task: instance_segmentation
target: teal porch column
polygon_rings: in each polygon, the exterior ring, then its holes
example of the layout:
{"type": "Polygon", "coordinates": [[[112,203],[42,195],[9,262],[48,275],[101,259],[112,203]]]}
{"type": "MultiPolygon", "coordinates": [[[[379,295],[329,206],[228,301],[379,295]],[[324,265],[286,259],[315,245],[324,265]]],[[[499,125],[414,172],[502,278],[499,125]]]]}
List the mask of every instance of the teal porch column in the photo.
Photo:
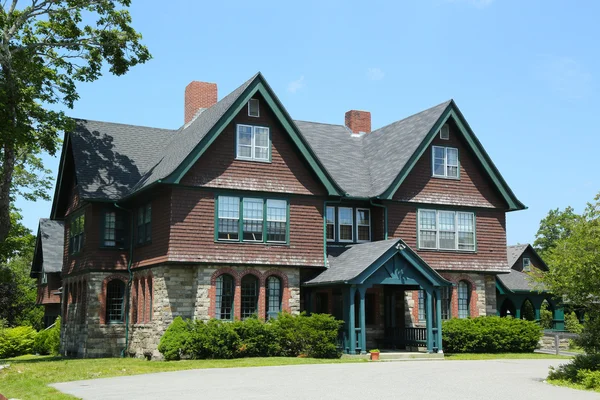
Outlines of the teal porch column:
{"type": "Polygon", "coordinates": [[[427,341],[427,349],[428,353],[433,353],[433,340],[434,342],[433,333],[433,291],[430,289],[426,289],[426,319],[427,341]]]}
{"type": "Polygon", "coordinates": [[[436,334],[436,340],[434,350],[436,347],[438,352],[443,352],[442,337],[442,317],[441,306],[441,289],[435,289],[436,301],[436,311],[435,315],[436,319],[436,325],[437,329],[436,334]]]}
{"type": "Polygon", "coordinates": [[[554,329],[560,331],[564,331],[565,329],[564,316],[564,308],[561,306],[556,306],[554,313],[554,329]]]}
{"type": "Polygon", "coordinates": [[[348,296],[349,298],[347,303],[348,305],[349,319],[348,328],[349,350],[349,354],[355,354],[356,350],[355,315],[355,301],[356,287],[352,285],[348,291],[348,296]]]}
{"type": "Polygon", "coordinates": [[[360,328],[360,348],[362,354],[366,354],[366,317],[365,312],[366,310],[365,305],[366,287],[359,288],[360,302],[360,324],[359,322],[360,328]]]}

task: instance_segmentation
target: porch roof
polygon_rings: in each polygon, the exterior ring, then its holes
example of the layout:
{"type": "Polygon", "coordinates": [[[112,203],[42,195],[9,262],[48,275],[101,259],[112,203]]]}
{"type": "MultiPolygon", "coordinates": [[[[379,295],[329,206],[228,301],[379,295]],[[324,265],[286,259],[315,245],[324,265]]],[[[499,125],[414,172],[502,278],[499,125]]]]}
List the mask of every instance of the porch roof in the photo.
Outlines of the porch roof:
{"type": "Polygon", "coordinates": [[[446,280],[433,269],[421,258],[401,239],[390,239],[379,241],[364,243],[348,246],[347,250],[336,256],[329,255],[328,260],[329,268],[314,278],[306,282],[305,285],[343,284],[358,284],[380,268],[395,255],[400,254],[408,263],[423,275],[435,286],[449,286],[453,284],[446,280]]]}
{"type": "Polygon", "coordinates": [[[515,270],[511,270],[508,274],[498,275],[496,278],[501,287],[509,292],[538,292],[538,293],[547,291],[543,284],[535,282],[535,280],[528,274],[515,270]]]}

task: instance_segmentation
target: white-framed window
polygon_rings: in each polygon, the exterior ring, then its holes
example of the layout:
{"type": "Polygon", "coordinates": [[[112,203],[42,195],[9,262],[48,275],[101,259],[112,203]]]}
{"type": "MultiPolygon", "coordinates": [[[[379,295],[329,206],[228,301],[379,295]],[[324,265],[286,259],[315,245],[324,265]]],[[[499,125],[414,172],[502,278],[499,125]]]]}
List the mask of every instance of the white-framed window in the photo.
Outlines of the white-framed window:
{"type": "Polygon", "coordinates": [[[530,272],[531,268],[530,258],[523,258],[523,271],[526,272],[530,272]]]}
{"type": "Polygon", "coordinates": [[[432,168],[434,177],[457,178],[459,177],[458,149],[450,147],[432,146],[432,168]]]}
{"type": "Polygon", "coordinates": [[[238,197],[222,196],[218,196],[218,240],[228,240],[239,241],[239,204],[240,200],[238,197]]]}
{"type": "Polygon", "coordinates": [[[259,100],[257,99],[250,99],[248,103],[248,115],[251,117],[259,117],[260,115],[259,104],[259,100]]]}
{"type": "Polygon", "coordinates": [[[327,241],[335,241],[335,207],[331,206],[327,206],[326,209],[326,237],[327,241]]]}
{"type": "Polygon", "coordinates": [[[348,207],[338,207],[338,222],[339,242],[353,242],[353,209],[348,207]]]}
{"type": "Polygon", "coordinates": [[[236,144],[237,142],[236,157],[238,159],[250,160],[257,161],[269,161],[270,155],[270,149],[269,128],[265,127],[246,125],[240,125],[237,126],[236,144]]]}
{"type": "Polygon", "coordinates": [[[447,124],[445,124],[441,127],[440,132],[440,139],[445,140],[449,140],[450,132],[449,125],[447,124]]]}
{"type": "Polygon", "coordinates": [[[287,220],[287,201],[281,200],[267,199],[267,224],[266,228],[267,234],[267,242],[275,242],[284,243],[286,242],[287,220]]]}
{"type": "Polygon", "coordinates": [[[475,251],[475,215],[471,212],[462,212],[439,210],[418,210],[418,226],[419,248],[424,249],[454,250],[475,251]]]}
{"type": "Polygon", "coordinates": [[[243,198],[243,241],[256,241],[263,242],[263,200],[255,198],[243,198]]]}
{"type": "Polygon", "coordinates": [[[357,234],[357,242],[367,242],[371,240],[371,226],[370,209],[358,208],[356,210],[357,234]]]}

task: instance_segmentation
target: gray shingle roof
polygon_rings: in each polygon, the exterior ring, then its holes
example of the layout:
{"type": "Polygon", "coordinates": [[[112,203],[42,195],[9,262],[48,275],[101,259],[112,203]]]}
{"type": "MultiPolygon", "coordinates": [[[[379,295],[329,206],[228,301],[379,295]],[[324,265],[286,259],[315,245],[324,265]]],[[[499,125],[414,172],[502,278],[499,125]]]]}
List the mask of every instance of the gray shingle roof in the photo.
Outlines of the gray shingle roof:
{"type": "Polygon", "coordinates": [[[64,245],[64,225],[63,221],[56,221],[48,219],[40,219],[39,224],[39,233],[41,241],[41,247],[43,259],[43,268],[46,273],[52,273],[61,272],[62,269],[64,245]]]}
{"type": "Polygon", "coordinates": [[[335,181],[352,197],[374,197],[383,193],[391,184],[452,101],[450,100],[436,106],[361,136],[355,136],[344,126],[301,121],[294,121],[299,129],[335,181]]]}
{"type": "Polygon", "coordinates": [[[339,282],[345,282],[355,278],[378,259],[386,252],[398,243],[400,239],[391,239],[379,241],[359,244],[349,246],[340,254],[335,256],[331,254],[328,257],[329,268],[316,277],[305,283],[310,284],[317,284],[339,282]]]}
{"type": "Polygon", "coordinates": [[[511,269],[513,267],[515,263],[523,253],[528,247],[530,245],[526,244],[521,244],[517,245],[507,246],[507,257],[508,265],[511,269]]]}
{"type": "Polygon", "coordinates": [[[537,282],[531,277],[527,274],[522,272],[511,269],[508,274],[503,274],[496,276],[506,288],[512,291],[546,291],[543,285],[537,282]]]}

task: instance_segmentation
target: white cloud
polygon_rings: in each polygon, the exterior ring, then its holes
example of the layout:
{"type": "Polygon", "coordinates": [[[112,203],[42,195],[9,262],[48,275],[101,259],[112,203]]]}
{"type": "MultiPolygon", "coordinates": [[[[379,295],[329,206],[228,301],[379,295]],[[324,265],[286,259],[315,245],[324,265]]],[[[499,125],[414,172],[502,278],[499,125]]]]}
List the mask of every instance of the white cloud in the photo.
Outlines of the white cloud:
{"type": "Polygon", "coordinates": [[[384,78],[385,74],[380,68],[368,68],[367,72],[367,76],[369,80],[378,81],[378,80],[382,80],[384,78]]]}
{"type": "Polygon", "coordinates": [[[554,91],[567,100],[575,100],[584,98],[590,93],[593,78],[591,73],[580,63],[574,59],[569,57],[543,56],[536,71],[539,77],[554,91]]]}
{"type": "Polygon", "coordinates": [[[446,2],[453,3],[460,3],[467,4],[473,6],[477,8],[484,8],[489,6],[496,0],[445,0],[446,2]]]}
{"type": "Polygon", "coordinates": [[[301,76],[299,79],[292,81],[288,84],[288,88],[287,88],[290,93],[294,94],[298,91],[304,88],[306,85],[304,82],[304,76],[301,76]]]}

